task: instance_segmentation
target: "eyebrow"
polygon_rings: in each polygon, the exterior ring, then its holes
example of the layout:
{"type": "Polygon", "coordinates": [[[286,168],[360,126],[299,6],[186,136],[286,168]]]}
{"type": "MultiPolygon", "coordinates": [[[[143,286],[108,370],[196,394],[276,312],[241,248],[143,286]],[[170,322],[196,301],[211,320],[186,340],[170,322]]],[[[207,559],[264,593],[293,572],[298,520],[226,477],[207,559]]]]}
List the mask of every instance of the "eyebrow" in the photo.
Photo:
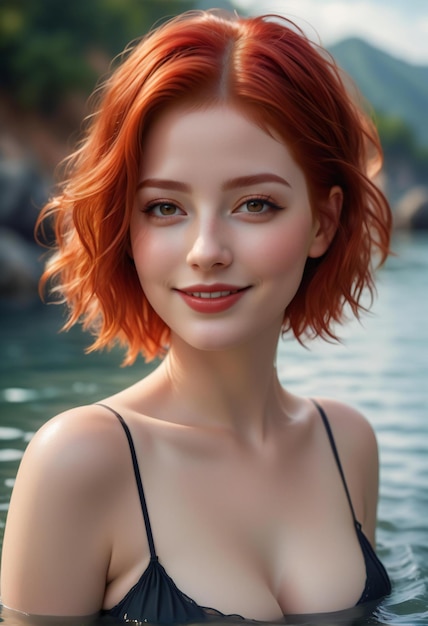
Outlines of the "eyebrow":
{"type": "Polygon", "coordinates": [[[166,179],[149,178],[140,182],[137,187],[137,190],[148,187],[163,189],[167,189],[186,192],[190,192],[191,189],[190,186],[185,183],[178,181],[166,179]]]}
{"type": "Polygon", "coordinates": [[[290,183],[285,179],[278,175],[271,173],[262,173],[253,175],[237,177],[230,180],[225,183],[222,190],[229,190],[237,188],[250,186],[261,183],[270,182],[279,183],[288,187],[291,187],[290,183]]]}
{"type": "MultiPolygon", "coordinates": [[[[261,173],[259,174],[236,177],[225,182],[222,188],[225,191],[243,187],[246,187],[261,183],[272,182],[281,184],[291,188],[290,184],[287,180],[280,176],[272,173],[261,173]]],[[[191,188],[188,184],[178,181],[167,179],[149,178],[140,182],[137,187],[137,190],[148,187],[186,192],[191,192],[191,188]]]]}

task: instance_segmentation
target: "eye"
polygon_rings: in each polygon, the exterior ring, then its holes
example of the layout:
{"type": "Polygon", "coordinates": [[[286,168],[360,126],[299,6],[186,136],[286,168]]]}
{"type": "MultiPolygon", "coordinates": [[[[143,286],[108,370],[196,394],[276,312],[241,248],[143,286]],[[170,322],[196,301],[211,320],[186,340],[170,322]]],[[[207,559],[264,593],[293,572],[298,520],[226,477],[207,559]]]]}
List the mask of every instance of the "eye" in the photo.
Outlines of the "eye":
{"type": "Polygon", "coordinates": [[[266,208],[270,208],[265,201],[264,201],[260,199],[254,199],[247,201],[244,206],[247,211],[253,213],[258,213],[265,212],[266,208]]]}
{"type": "Polygon", "coordinates": [[[176,205],[170,202],[164,201],[166,202],[155,202],[149,205],[144,208],[143,212],[157,218],[163,218],[174,217],[184,215],[184,212],[176,205]]]}
{"type": "Polygon", "coordinates": [[[270,198],[264,197],[254,197],[248,199],[240,205],[236,211],[237,213],[258,214],[263,214],[267,213],[272,210],[280,210],[282,207],[273,202],[270,198]]]}

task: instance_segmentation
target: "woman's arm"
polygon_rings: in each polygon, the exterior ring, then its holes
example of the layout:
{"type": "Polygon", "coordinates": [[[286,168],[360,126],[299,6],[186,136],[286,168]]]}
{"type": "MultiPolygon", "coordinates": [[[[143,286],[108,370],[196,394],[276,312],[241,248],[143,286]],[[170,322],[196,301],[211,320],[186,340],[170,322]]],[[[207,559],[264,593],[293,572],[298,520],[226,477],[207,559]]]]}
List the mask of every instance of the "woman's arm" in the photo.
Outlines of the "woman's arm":
{"type": "Polygon", "coordinates": [[[12,496],[6,525],[2,558],[1,577],[2,602],[7,607],[33,615],[86,616],[96,614],[103,605],[112,540],[111,508],[115,481],[111,479],[113,471],[117,430],[113,421],[100,416],[97,407],[82,407],[63,414],[47,423],[33,438],[21,462],[12,496]]]}

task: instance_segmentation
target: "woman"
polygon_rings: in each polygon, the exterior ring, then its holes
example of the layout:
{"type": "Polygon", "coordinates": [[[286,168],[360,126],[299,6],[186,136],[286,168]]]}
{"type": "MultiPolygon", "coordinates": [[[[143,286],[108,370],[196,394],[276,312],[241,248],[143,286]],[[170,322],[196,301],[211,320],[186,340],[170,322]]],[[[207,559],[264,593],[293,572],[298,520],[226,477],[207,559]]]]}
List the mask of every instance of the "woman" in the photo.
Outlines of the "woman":
{"type": "Polygon", "coordinates": [[[271,17],[246,18],[200,11],[178,17],[145,37],[107,81],[82,143],[69,162],[69,178],[40,216],[54,222],[57,244],[43,278],[70,308],[69,326],[79,321],[95,334],[93,350],[119,343],[127,349],[125,364],[132,364],[140,351],[147,360],[164,357],[156,369],[140,382],[94,405],[71,409],[49,421],[34,437],[22,461],[11,502],[5,536],[2,567],[2,598],[6,607],[33,615],[88,616],[104,613],[130,623],[202,621],[210,616],[236,615],[260,621],[281,621],[283,616],[334,612],[381,600],[390,590],[389,578],[374,551],[378,481],[377,449],[374,434],[364,417],[350,407],[327,398],[313,400],[295,396],[281,386],[274,365],[279,335],[289,331],[301,342],[306,337],[336,338],[336,323],[343,321],[345,307],[358,317],[363,290],[373,291],[372,258],[382,263],[388,254],[391,219],[388,203],[369,178],[381,154],[375,130],[348,95],[333,61],[287,20],[271,17]]]}

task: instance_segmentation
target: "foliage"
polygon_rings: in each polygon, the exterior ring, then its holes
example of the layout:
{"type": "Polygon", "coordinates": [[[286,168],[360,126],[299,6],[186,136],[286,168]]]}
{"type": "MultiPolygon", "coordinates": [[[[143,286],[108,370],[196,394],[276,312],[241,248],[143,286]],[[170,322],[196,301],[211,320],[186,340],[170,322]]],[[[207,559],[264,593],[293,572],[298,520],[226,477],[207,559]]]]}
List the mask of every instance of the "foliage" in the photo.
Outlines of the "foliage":
{"type": "MultiPolygon", "coordinates": [[[[193,9],[204,4],[195,0],[72,0],[68,2],[57,0],[0,0],[0,53],[2,60],[0,79],[0,96],[6,97],[17,109],[34,111],[43,115],[51,115],[70,94],[77,92],[88,95],[115,56],[132,40],[141,36],[156,23],[185,10],[193,9]]],[[[413,68],[359,41],[351,39],[335,46],[332,50],[342,66],[352,75],[366,96],[381,112],[377,113],[376,119],[385,153],[386,166],[405,160],[425,176],[428,170],[428,149],[421,147],[409,121],[401,112],[392,111],[391,107],[396,106],[400,96],[403,101],[402,110],[408,111],[410,106],[421,108],[425,122],[428,87],[422,88],[426,81],[420,80],[425,68],[413,68]],[[390,86],[395,96],[384,97],[390,86]],[[406,84],[406,89],[399,88],[399,84],[406,84]],[[376,101],[382,96],[382,104],[376,101]]],[[[418,115],[412,110],[412,120],[418,120],[418,115]]]]}
{"type": "Polygon", "coordinates": [[[391,169],[400,164],[405,163],[412,168],[418,178],[427,180],[428,174],[428,148],[424,145],[420,144],[416,135],[412,128],[400,117],[378,112],[375,119],[384,152],[386,169],[391,169]]]}
{"type": "Polygon", "coordinates": [[[77,91],[87,93],[92,90],[99,75],[99,68],[90,59],[101,54],[110,59],[121,51],[129,41],[142,35],[157,21],[185,10],[194,8],[195,4],[192,0],[73,0],[67,3],[56,0],[0,0],[0,54],[2,59],[1,76],[1,92],[20,107],[34,110],[46,114],[52,113],[69,93],[77,91]]]}

